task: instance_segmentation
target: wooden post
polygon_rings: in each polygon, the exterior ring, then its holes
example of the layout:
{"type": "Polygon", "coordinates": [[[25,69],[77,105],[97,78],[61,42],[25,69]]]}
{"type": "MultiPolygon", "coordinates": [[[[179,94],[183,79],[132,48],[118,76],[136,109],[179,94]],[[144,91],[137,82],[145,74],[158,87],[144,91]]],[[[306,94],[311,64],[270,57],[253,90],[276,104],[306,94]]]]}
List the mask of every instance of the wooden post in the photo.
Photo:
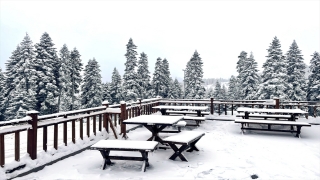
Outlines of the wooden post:
{"type": "Polygon", "coordinates": [[[214,98],[210,98],[211,102],[210,114],[214,114],[214,109],[213,102],[214,98]]]}
{"type": "MultiPolygon", "coordinates": [[[[104,113],[103,116],[103,126],[108,133],[109,133],[109,124],[107,119],[108,117],[107,118],[108,114],[106,113],[104,113]]],[[[104,101],[103,100],[102,105],[106,107],[107,110],[109,106],[109,102],[108,101],[104,101]]]]}
{"type": "Polygon", "coordinates": [[[21,132],[17,131],[15,133],[15,159],[16,161],[20,161],[20,133],[21,132]]]}
{"type": "Polygon", "coordinates": [[[46,153],[47,149],[47,126],[44,126],[43,129],[43,149],[46,153]]]}
{"type": "Polygon", "coordinates": [[[141,98],[138,98],[139,104],[137,117],[138,116],[142,115],[141,114],[141,98]]]}
{"type": "Polygon", "coordinates": [[[63,140],[66,147],[67,145],[67,122],[64,122],[63,125],[63,130],[64,128],[63,133],[63,140]]]}
{"type": "Polygon", "coordinates": [[[233,111],[234,107],[233,102],[232,100],[232,105],[231,110],[233,116],[233,111]]]}
{"type": "Polygon", "coordinates": [[[101,133],[102,125],[101,127],[102,119],[102,115],[100,113],[99,118],[99,130],[101,133]]]}
{"type": "Polygon", "coordinates": [[[53,127],[54,125],[54,147],[57,151],[58,147],[58,124],[54,124],[53,127]]]}
{"type": "Polygon", "coordinates": [[[0,134],[0,166],[3,167],[4,167],[5,161],[5,147],[4,134],[0,134]]]}
{"type": "Polygon", "coordinates": [[[75,145],[76,140],[75,142],[75,120],[72,120],[72,141],[75,145]]]}
{"type": "Polygon", "coordinates": [[[126,131],[126,124],[123,124],[123,121],[126,120],[127,115],[126,112],[127,114],[126,108],[126,104],[123,100],[121,103],[120,109],[121,107],[121,116],[120,114],[121,118],[121,123],[120,125],[121,129],[121,133],[125,139],[127,138],[126,131]]]}
{"type": "MultiPolygon", "coordinates": [[[[87,117],[86,126],[87,132],[87,136],[89,139],[90,135],[90,117],[91,116],[87,117]]],[[[90,111],[88,111],[87,114],[90,114],[90,111]]]]}
{"type": "Polygon", "coordinates": [[[275,102],[275,109],[279,109],[279,98],[274,98],[275,102]]]}
{"type": "Polygon", "coordinates": [[[97,115],[93,116],[93,132],[96,137],[96,116],[97,115]]]}
{"type": "Polygon", "coordinates": [[[31,120],[28,121],[28,125],[29,124],[32,126],[31,129],[28,129],[28,133],[27,138],[28,138],[27,145],[27,153],[29,153],[31,159],[33,160],[37,158],[37,128],[38,116],[39,112],[35,111],[28,111],[26,114],[31,117],[31,120]]]}
{"type": "Polygon", "coordinates": [[[80,118],[79,122],[80,124],[79,123],[80,127],[79,126],[80,129],[80,137],[83,141],[83,118],[80,118]]]}

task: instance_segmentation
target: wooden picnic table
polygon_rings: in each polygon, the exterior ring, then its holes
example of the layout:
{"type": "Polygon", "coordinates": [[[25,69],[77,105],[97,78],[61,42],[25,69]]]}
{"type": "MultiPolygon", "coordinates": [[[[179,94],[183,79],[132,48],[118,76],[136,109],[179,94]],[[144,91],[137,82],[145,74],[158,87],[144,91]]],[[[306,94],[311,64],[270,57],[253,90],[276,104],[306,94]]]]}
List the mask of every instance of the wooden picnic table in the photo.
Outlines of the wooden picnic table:
{"type": "Polygon", "coordinates": [[[259,113],[276,114],[287,114],[291,115],[290,121],[295,121],[296,117],[297,116],[301,114],[305,114],[309,113],[300,109],[269,109],[255,108],[251,108],[241,107],[237,109],[237,111],[238,113],[243,112],[245,113],[245,119],[249,119],[249,114],[252,113],[259,113]]]}
{"type": "Polygon", "coordinates": [[[164,115],[166,114],[166,112],[168,109],[173,110],[193,110],[197,112],[197,116],[201,117],[201,111],[207,110],[210,107],[206,106],[171,106],[159,105],[161,106],[156,106],[151,108],[160,109],[161,114],[164,115]]]}
{"type": "Polygon", "coordinates": [[[159,136],[159,132],[173,133],[177,133],[180,131],[162,131],[167,127],[179,123],[177,122],[183,119],[183,116],[172,116],[152,115],[142,115],[140,116],[139,116],[126,120],[123,121],[124,124],[138,124],[142,125],[149,130],[152,134],[152,136],[146,141],[157,141],[161,143],[162,144],[164,144],[162,139],[159,136]]]}

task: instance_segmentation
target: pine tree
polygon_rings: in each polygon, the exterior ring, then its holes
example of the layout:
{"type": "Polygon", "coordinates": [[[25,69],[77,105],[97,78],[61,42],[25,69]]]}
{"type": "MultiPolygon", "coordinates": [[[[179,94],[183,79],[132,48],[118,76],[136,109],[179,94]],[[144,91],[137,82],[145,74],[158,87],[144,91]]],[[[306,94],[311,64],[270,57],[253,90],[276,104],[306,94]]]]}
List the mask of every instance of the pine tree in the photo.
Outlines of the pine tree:
{"type": "Polygon", "coordinates": [[[112,80],[110,85],[110,89],[111,99],[110,103],[119,103],[123,100],[122,91],[122,82],[121,77],[117,69],[115,67],[112,74],[112,80]]]}
{"type": "Polygon", "coordinates": [[[310,62],[310,71],[311,73],[308,78],[307,98],[308,101],[320,101],[320,56],[319,52],[314,52],[312,56],[312,58],[310,62]]]}
{"type": "Polygon", "coordinates": [[[211,87],[207,89],[206,94],[206,98],[214,98],[214,91],[212,87],[211,87]]]}
{"type": "Polygon", "coordinates": [[[242,99],[247,100],[251,100],[255,99],[257,91],[258,91],[258,87],[260,83],[260,78],[258,74],[257,63],[254,58],[253,54],[251,53],[249,58],[246,61],[244,65],[244,69],[242,70],[242,74],[240,80],[240,89],[242,97],[242,99]]]}
{"type": "Polygon", "coordinates": [[[288,66],[287,67],[288,83],[290,87],[290,89],[288,92],[288,98],[292,101],[302,101],[306,99],[306,88],[307,86],[305,76],[305,70],[306,66],[304,62],[303,63],[304,60],[299,49],[296,42],[294,40],[287,53],[287,62],[288,66]]]}
{"type": "Polygon", "coordinates": [[[3,114],[4,110],[2,109],[4,104],[3,105],[4,99],[4,95],[3,97],[5,89],[5,84],[6,78],[3,72],[2,71],[1,66],[0,68],[0,121],[3,121],[4,120],[4,116],[3,114]]]}
{"type": "Polygon", "coordinates": [[[10,80],[7,82],[6,87],[9,91],[6,93],[7,97],[5,113],[4,114],[6,119],[10,120],[11,119],[24,117],[26,112],[26,111],[35,109],[36,98],[36,94],[34,90],[34,85],[33,81],[34,77],[32,73],[33,71],[31,64],[35,57],[34,48],[31,39],[27,33],[23,40],[20,44],[19,47],[15,53],[16,58],[10,60],[14,60],[8,62],[8,71],[9,69],[8,75],[10,80]],[[16,113],[19,111],[19,114],[16,113]]]}
{"type": "Polygon", "coordinates": [[[160,96],[164,97],[162,98],[167,98],[169,94],[170,84],[171,80],[172,80],[170,76],[169,63],[166,58],[164,60],[163,58],[161,69],[161,76],[160,80],[162,81],[161,86],[161,91],[160,96]]]}
{"type": "Polygon", "coordinates": [[[245,94],[243,93],[243,89],[242,89],[243,87],[241,83],[242,82],[243,82],[245,78],[244,76],[244,72],[246,68],[247,58],[247,52],[243,51],[242,51],[238,57],[239,59],[237,63],[237,73],[238,71],[237,81],[239,82],[238,91],[238,98],[241,99],[245,99],[245,94]]]}
{"type": "Polygon", "coordinates": [[[162,75],[161,72],[162,74],[162,60],[159,56],[159,58],[157,58],[157,60],[155,64],[155,70],[153,74],[152,81],[152,91],[151,93],[152,97],[160,96],[162,91],[161,86],[162,88],[162,83],[161,79],[162,75]]]}
{"type": "Polygon", "coordinates": [[[91,58],[85,68],[84,73],[83,83],[81,86],[81,103],[83,108],[89,108],[93,107],[102,106],[101,105],[103,101],[102,99],[103,97],[101,76],[100,71],[101,73],[100,67],[97,61],[96,61],[94,57],[91,61],[91,58]]]}
{"type": "Polygon", "coordinates": [[[136,99],[140,96],[139,93],[140,89],[139,85],[137,81],[137,75],[136,71],[137,63],[137,59],[136,57],[137,53],[135,49],[138,47],[133,43],[131,37],[127,45],[127,52],[125,55],[125,56],[127,60],[125,64],[126,68],[125,67],[125,72],[123,76],[123,87],[124,91],[123,93],[126,101],[136,101],[136,99]]]}
{"type": "Polygon", "coordinates": [[[107,102],[112,103],[112,99],[110,91],[111,89],[111,83],[107,82],[102,84],[103,88],[103,94],[102,92],[103,98],[102,97],[103,101],[109,101],[107,102]]]}
{"type": "Polygon", "coordinates": [[[140,90],[140,94],[142,99],[145,99],[149,97],[149,92],[151,88],[150,79],[151,78],[150,75],[148,63],[148,59],[147,55],[143,52],[140,54],[140,58],[138,62],[138,68],[137,73],[139,85],[141,87],[140,90]]]}
{"type": "Polygon", "coordinates": [[[40,111],[41,114],[51,114],[57,112],[58,108],[57,106],[58,102],[57,100],[59,93],[58,84],[57,84],[59,76],[59,63],[56,48],[54,48],[54,44],[49,34],[45,32],[41,37],[40,42],[35,45],[36,51],[36,58],[32,63],[35,77],[34,82],[36,85],[35,89],[37,94],[37,99],[36,110],[40,111]]]}
{"type": "Polygon", "coordinates": [[[213,95],[214,99],[222,99],[221,89],[222,89],[221,85],[219,81],[216,81],[216,82],[213,95]]]}
{"type": "Polygon", "coordinates": [[[195,51],[192,57],[187,64],[187,66],[185,70],[185,92],[186,98],[193,99],[200,99],[204,98],[205,94],[205,89],[202,85],[204,82],[202,78],[203,78],[203,72],[202,68],[203,64],[200,56],[197,51],[195,51]]]}
{"type": "Polygon", "coordinates": [[[80,108],[80,101],[77,95],[78,94],[80,93],[80,87],[82,80],[81,74],[80,74],[83,68],[83,66],[80,53],[79,52],[75,47],[70,53],[70,62],[71,66],[70,73],[70,80],[71,82],[69,91],[68,96],[69,97],[71,98],[71,102],[69,107],[68,110],[72,110],[80,108]],[[76,103],[79,102],[78,104],[76,103]]]}
{"type": "Polygon", "coordinates": [[[167,98],[174,99],[180,99],[182,94],[181,86],[177,79],[176,80],[176,77],[174,81],[171,77],[170,80],[171,78],[170,83],[170,84],[168,96],[167,98]]]}
{"type": "Polygon", "coordinates": [[[64,111],[68,111],[70,108],[71,101],[71,97],[68,96],[70,91],[71,83],[70,75],[71,73],[71,66],[72,68],[70,57],[70,52],[66,44],[64,44],[59,53],[60,58],[59,59],[59,70],[58,87],[59,91],[58,98],[58,113],[60,110],[64,111]]]}
{"type": "Polygon", "coordinates": [[[275,37],[269,47],[268,52],[267,59],[263,66],[264,69],[261,76],[262,80],[262,81],[259,86],[257,94],[257,99],[269,99],[278,98],[286,100],[288,99],[286,92],[288,88],[288,84],[287,81],[288,79],[286,69],[285,58],[282,54],[281,46],[279,40],[275,37]]]}
{"type": "Polygon", "coordinates": [[[227,94],[228,98],[226,99],[231,100],[237,100],[239,99],[238,82],[236,77],[232,75],[229,81],[228,85],[228,89],[227,94]]]}

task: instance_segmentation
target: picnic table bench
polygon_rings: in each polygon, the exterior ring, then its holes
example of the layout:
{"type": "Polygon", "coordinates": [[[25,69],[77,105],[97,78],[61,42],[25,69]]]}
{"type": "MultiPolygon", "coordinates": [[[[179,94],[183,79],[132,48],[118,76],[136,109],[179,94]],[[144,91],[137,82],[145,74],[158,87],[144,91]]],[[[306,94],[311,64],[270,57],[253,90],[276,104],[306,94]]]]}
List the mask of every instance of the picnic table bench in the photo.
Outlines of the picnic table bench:
{"type": "Polygon", "coordinates": [[[201,117],[189,116],[184,116],[183,119],[186,120],[193,120],[197,123],[195,124],[186,124],[186,126],[199,126],[200,123],[204,121],[205,121],[205,117],[201,117]]]}
{"type": "Polygon", "coordinates": [[[193,150],[198,151],[200,150],[194,145],[201,139],[201,137],[205,135],[205,133],[196,131],[184,131],[182,132],[168,137],[164,139],[163,140],[164,143],[168,143],[174,152],[169,159],[174,160],[178,157],[183,161],[187,161],[186,157],[182,154],[186,149],[188,153],[189,152],[192,152],[193,150]],[[179,149],[177,146],[177,145],[181,145],[179,149]]]}
{"type": "Polygon", "coordinates": [[[102,169],[104,170],[106,167],[106,165],[112,165],[111,159],[116,160],[126,160],[143,161],[142,169],[145,173],[147,167],[149,166],[148,156],[148,152],[151,152],[155,150],[158,144],[158,142],[154,141],[136,141],[114,140],[101,140],[96,143],[89,148],[92,150],[99,150],[104,160],[103,162],[102,169]],[[141,157],[123,156],[110,156],[110,151],[138,151],[141,153],[141,157]]]}
{"type": "MultiPolygon", "coordinates": [[[[181,111],[167,110],[166,113],[170,115],[171,114],[179,114],[188,115],[186,114],[195,115],[199,115],[197,113],[199,112],[193,111],[181,111]]],[[[209,112],[200,112],[200,114],[203,118],[204,115],[209,115],[209,112]]]]}
{"type": "MultiPolygon", "coordinates": [[[[291,115],[287,115],[273,114],[248,114],[248,117],[251,118],[251,117],[254,118],[272,119],[284,119],[291,120],[292,116],[291,118],[291,115]]],[[[235,116],[237,117],[242,117],[242,119],[245,119],[245,113],[240,113],[235,116]]],[[[297,119],[297,117],[294,118],[297,119]]]]}
{"type": "Polygon", "coordinates": [[[241,129],[243,133],[245,129],[246,130],[252,130],[271,131],[285,132],[289,132],[293,133],[296,132],[296,137],[300,137],[301,129],[302,126],[310,127],[311,126],[310,124],[305,122],[287,121],[276,121],[270,120],[252,119],[235,119],[235,123],[241,123],[241,129]],[[244,124],[263,124],[268,125],[268,128],[266,129],[258,128],[244,127],[244,124]],[[285,130],[271,129],[271,125],[284,125],[291,126],[291,130],[285,130]],[[293,126],[296,126],[296,130],[293,129],[293,126]]]}

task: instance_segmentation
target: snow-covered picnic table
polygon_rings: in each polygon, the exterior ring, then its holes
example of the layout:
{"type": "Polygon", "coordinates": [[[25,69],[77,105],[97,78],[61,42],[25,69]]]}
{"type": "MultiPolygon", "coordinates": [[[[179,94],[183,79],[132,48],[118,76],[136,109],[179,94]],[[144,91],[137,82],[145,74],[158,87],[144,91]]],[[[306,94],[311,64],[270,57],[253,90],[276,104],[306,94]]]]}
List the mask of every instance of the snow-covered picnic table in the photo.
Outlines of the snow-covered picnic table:
{"type": "Polygon", "coordinates": [[[161,106],[156,106],[151,108],[160,109],[161,113],[163,114],[161,115],[165,115],[167,110],[169,109],[170,110],[193,110],[197,112],[197,116],[201,116],[201,111],[207,110],[210,107],[206,106],[171,106],[159,105],[161,106]]]}
{"type": "MultiPolygon", "coordinates": [[[[238,113],[243,112],[245,113],[245,119],[249,119],[249,114],[252,113],[259,113],[276,114],[287,114],[291,115],[290,121],[295,121],[296,117],[301,114],[305,114],[309,113],[300,109],[269,109],[255,108],[251,108],[241,107],[237,109],[237,111],[238,113]]],[[[267,117],[268,117],[268,115],[264,115],[267,117]]]]}
{"type": "Polygon", "coordinates": [[[157,141],[163,144],[163,140],[159,137],[159,132],[165,132],[169,133],[171,132],[176,133],[179,131],[163,131],[166,127],[175,125],[179,121],[183,119],[183,116],[172,116],[152,115],[142,115],[140,116],[139,116],[126,120],[123,121],[124,124],[140,124],[147,128],[152,134],[152,136],[147,140],[150,141],[157,141]]]}

